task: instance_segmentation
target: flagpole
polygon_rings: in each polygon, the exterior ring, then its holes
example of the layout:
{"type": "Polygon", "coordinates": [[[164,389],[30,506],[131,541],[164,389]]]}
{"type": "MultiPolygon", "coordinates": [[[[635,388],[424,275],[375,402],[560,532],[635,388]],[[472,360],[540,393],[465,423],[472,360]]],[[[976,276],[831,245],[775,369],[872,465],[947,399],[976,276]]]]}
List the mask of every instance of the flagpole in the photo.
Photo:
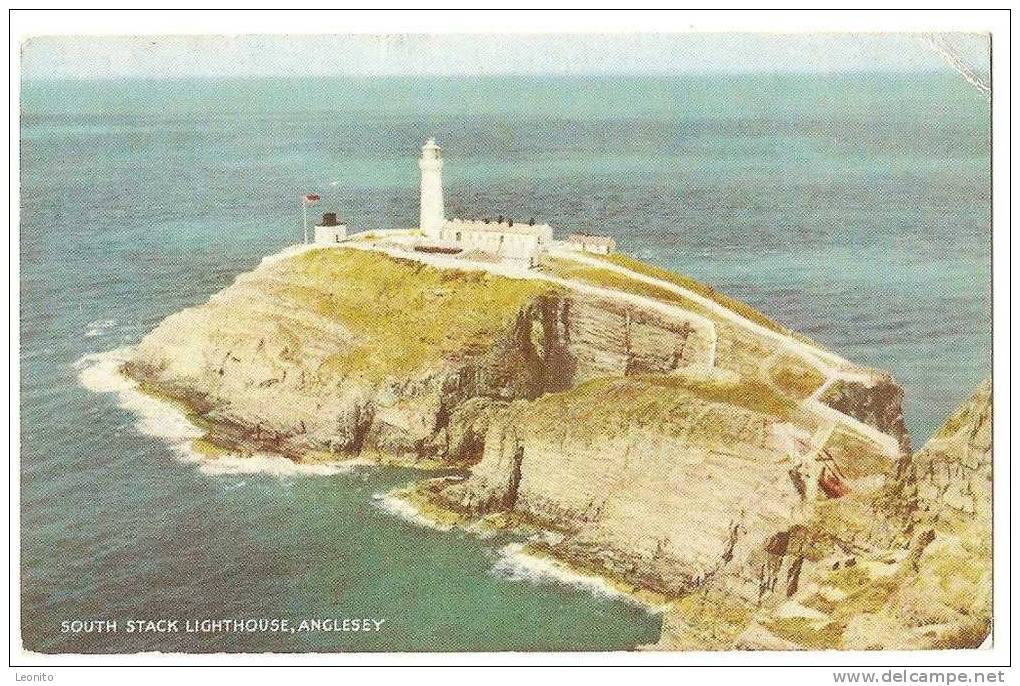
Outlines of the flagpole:
{"type": "Polygon", "coordinates": [[[303,235],[305,244],[309,243],[308,227],[307,208],[310,205],[314,205],[320,200],[320,196],[317,194],[311,193],[303,196],[301,200],[302,212],[303,235]]]}

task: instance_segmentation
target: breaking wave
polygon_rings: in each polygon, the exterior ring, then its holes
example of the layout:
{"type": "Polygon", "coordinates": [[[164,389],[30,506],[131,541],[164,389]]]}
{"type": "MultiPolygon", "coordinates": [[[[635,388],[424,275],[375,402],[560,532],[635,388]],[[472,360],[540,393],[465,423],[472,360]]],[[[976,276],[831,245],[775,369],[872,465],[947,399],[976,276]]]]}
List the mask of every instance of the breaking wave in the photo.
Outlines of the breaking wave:
{"type": "Polygon", "coordinates": [[[261,473],[279,477],[285,477],[299,475],[316,475],[325,476],[352,472],[357,465],[342,463],[330,463],[312,464],[298,463],[281,455],[273,453],[257,453],[249,456],[237,455],[227,455],[214,458],[203,458],[199,468],[201,472],[211,475],[232,475],[261,473]]]}
{"type": "Polygon", "coordinates": [[[94,337],[102,335],[116,324],[116,320],[110,319],[98,320],[88,323],[85,328],[84,337],[94,337]]]}
{"type": "Polygon", "coordinates": [[[375,493],[373,497],[373,503],[379,508],[388,513],[413,524],[426,528],[430,528],[442,531],[449,531],[454,527],[450,524],[443,523],[429,517],[413,504],[398,496],[385,493],[375,493]]]}
{"type": "Polygon", "coordinates": [[[157,399],[142,392],[138,383],[122,374],[120,370],[130,357],[133,348],[124,347],[104,352],[85,355],[74,364],[80,385],[94,393],[112,393],[116,395],[118,406],[136,416],[135,427],[141,434],[165,440],[178,452],[192,453],[195,459],[203,457],[190,449],[190,442],[204,436],[205,432],[192,423],[184,411],[171,403],[157,399]]]}
{"type": "Polygon", "coordinates": [[[652,604],[634,595],[617,588],[601,577],[574,570],[564,563],[552,558],[535,556],[526,552],[524,543],[511,543],[499,549],[499,559],[491,570],[494,574],[513,581],[524,581],[538,584],[545,583],[556,583],[573,587],[599,597],[626,602],[654,613],[664,612],[669,606],[652,604]]]}

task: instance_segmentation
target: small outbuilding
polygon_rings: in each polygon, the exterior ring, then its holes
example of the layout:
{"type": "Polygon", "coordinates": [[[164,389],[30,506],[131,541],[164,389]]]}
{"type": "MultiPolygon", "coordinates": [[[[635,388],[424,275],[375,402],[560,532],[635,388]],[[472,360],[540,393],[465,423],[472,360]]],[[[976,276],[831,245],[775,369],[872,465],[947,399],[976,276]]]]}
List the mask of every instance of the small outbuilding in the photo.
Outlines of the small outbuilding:
{"type": "Polygon", "coordinates": [[[347,227],[342,222],[338,220],[336,213],[332,212],[328,212],[323,214],[321,222],[314,229],[314,242],[317,244],[335,244],[343,242],[347,237],[347,227]]]}

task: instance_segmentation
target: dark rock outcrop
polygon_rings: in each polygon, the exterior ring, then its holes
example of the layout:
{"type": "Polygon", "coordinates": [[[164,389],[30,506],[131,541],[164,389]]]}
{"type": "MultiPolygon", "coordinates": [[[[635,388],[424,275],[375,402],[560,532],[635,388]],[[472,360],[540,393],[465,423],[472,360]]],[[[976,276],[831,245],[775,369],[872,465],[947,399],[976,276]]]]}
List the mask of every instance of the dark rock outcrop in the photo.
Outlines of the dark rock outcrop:
{"type": "Polygon", "coordinates": [[[903,389],[886,374],[869,384],[836,380],[819,399],[825,404],[886,434],[896,437],[904,454],[909,454],[911,450],[910,436],[906,427],[902,411],[903,389]]]}

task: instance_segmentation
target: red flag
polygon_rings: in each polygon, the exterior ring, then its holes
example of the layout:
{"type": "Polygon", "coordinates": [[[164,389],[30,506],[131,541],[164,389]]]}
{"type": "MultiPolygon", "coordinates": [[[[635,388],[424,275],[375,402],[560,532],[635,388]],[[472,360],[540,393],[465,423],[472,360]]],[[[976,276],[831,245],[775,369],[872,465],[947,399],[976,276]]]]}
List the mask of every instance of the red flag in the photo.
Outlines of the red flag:
{"type": "Polygon", "coordinates": [[[320,196],[317,194],[311,193],[313,194],[308,194],[303,197],[304,202],[309,205],[315,204],[320,200],[320,196]]]}

